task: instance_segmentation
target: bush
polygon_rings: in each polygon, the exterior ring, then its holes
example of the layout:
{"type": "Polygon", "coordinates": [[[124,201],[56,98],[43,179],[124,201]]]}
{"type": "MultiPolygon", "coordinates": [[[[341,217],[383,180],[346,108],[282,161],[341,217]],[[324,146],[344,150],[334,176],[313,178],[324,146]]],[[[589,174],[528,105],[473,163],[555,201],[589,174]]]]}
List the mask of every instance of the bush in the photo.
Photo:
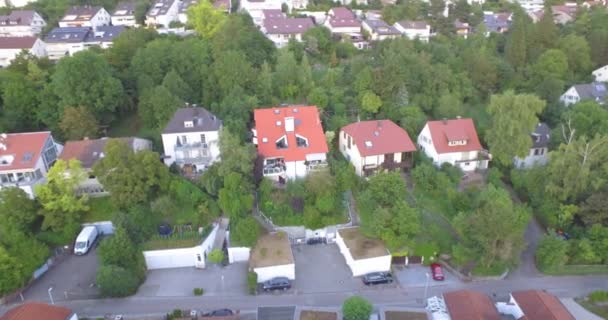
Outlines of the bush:
{"type": "Polygon", "coordinates": [[[204,293],[204,289],[202,288],[194,288],[193,290],[193,294],[196,296],[202,296],[204,293]]]}
{"type": "Polygon", "coordinates": [[[257,293],[257,277],[258,279],[257,273],[250,271],[249,273],[248,271],[247,280],[248,290],[249,294],[254,295],[257,293]]]}
{"type": "Polygon", "coordinates": [[[599,291],[595,291],[589,294],[589,301],[593,303],[604,302],[608,301],[608,291],[598,290],[599,291]]]}
{"type": "Polygon", "coordinates": [[[545,270],[549,268],[563,266],[567,262],[568,258],[567,253],[569,248],[569,244],[568,242],[557,237],[549,235],[550,236],[546,236],[540,241],[536,251],[536,262],[538,267],[541,271],[545,270]]]}
{"type": "Polygon", "coordinates": [[[209,262],[216,264],[218,264],[222,263],[225,257],[223,251],[219,249],[214,249],[209,253],[207,257],[209,262]]]}
{"type": "Polygon", "coordinates": [[[342,307],[343,317],[344,320],[368,320],[371,314],[372,310],[372,306],[370,302],[363,298],[359,296],[354,296],[345,300],[342,307]]]}
{"type": "Polygon", "coordinates": [[[110,265],[103,265],[98,268],[96,278],[96,282],[100,290],[101,295],[105,297],[122,297],[134,294],[137,290],[140,284],[140,281],[135,273],[118,266],[110,265]]]}

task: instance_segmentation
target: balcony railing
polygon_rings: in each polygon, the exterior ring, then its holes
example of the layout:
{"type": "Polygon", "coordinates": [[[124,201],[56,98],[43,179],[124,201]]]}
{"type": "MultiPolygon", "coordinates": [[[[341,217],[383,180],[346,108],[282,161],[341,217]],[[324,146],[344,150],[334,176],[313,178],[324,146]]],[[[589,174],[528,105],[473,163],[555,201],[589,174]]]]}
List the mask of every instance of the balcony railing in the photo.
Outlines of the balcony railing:
{"type": "Polygon", "coordinates": [[[273,175],[280,174],[286,171],[286,167],[283,165],[273,165],[271,166],[267,166],[263,168],[263,175],[273,175]]]}
{"type": "Polygon", "coordinates": [[[197,157],[186,157],[178,158],[174,161],[179,165],[188,164],[208,164],[214,159],[210,156],[199,156],[197,157]]]}
{"type": "Polygon", "coordinates": [[[7,187],[8,187],[31,186],[39,183],[43,183],[45,178],[43,177],[24,177],[24,178],[17,180],[0,181],[0,186],[7,187]]]}
{"type": "Polygon", "coordinates": [[[198,150],[203,149],[209,149],[209,143],[195,142],[197,143],[193,143],[181,144],[175,145],[174,150],[177,151],[194,150],[194,149],[198,150]]]}
{"type": "Polygon", "coordinates": [[[326,162],[309,162],[311,163],[307,163],[307,169],[310,171],[317,171],[324,170],[328,168],[328,163],[326,162]]]}

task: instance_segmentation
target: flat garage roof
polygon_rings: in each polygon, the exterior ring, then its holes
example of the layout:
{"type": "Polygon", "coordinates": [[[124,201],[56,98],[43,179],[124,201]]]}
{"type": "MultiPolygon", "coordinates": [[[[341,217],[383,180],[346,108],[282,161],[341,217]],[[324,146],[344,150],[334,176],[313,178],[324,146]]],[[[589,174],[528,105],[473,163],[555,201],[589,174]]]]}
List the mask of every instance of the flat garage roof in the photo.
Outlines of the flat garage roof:
{"type": "Polygon", "coordinates": [[[283,307],[258,307],[257,316],[257,320],[294,320],[296,307],[294,306],[285,306],[283,307]]]}

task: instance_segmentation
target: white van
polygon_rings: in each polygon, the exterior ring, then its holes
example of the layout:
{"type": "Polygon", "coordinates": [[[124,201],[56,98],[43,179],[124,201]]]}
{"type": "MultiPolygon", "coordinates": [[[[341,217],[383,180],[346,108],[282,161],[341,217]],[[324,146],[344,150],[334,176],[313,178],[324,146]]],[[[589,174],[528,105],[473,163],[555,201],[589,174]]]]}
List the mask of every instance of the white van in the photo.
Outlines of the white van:
{"type": "Polygon", "coordinates": [[[74,254],[79,255],[85,255],[92,246],[98,235],[98,232],[95,226],[85,226],[80,233],[77,238],[74,247],[74,254]]]}

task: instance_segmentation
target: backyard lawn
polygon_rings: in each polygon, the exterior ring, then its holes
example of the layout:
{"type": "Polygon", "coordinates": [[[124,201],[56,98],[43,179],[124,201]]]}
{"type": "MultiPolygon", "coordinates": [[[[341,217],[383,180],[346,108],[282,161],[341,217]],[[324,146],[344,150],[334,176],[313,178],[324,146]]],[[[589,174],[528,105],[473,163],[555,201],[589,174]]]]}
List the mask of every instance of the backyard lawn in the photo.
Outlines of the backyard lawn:
{"type": "Polygon", "coordinates": [[[85,213],[82,221],[86,223],[96,222],[101,221],[112,221],[116,215],[117,211],[113,204],[111,198],[108,196],[102,197],[90,198],[88,204],[90,208],[89,212],[85,213]]]}

